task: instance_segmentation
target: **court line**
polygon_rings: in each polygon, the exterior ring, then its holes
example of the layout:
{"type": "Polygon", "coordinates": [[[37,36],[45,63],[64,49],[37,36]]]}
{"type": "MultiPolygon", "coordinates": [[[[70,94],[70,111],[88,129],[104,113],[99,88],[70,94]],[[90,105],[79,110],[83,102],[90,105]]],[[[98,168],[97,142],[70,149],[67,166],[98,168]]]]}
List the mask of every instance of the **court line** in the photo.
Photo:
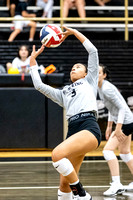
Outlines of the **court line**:
{"type": "MultiPolygon", "coordinates": [[[[48,187],[42,186],[36,186],[38,187],[34,186],[32,187],[0,187],[0,190],[22,190],[31,189],[29,190],[34,189],[57,189],[60,187],[58,186],[46,186],[48,187]]],[[[110,186],[108,186],[104,185],[106,186],[84,186],[84,188],[106,188],[110,186]]]]}
{"type": "MultiPolygon", "coordinates": [[[[52,161],[0,161],[0,165],[5,164],[52,164],[52,161]]],[[[104,163],[108,161],[105,160],[84,160],[83,163],[104,163]]],[[[121,160],[119,160],[119,162],[124,162],[121,160]]]]}

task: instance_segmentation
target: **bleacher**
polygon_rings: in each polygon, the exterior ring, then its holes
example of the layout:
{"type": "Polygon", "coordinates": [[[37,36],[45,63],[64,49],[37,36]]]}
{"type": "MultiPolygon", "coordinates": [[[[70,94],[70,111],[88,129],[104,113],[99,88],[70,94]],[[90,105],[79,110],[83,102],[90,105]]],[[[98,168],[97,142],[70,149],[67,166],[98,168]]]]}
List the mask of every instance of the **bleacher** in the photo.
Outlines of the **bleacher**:
{"type": "MultiPolygon", "coordinates": [[[[86,1],[85,9],[86,11],[86,16],[87,18],[94,17],[104,18],[109,17],[124,17],[125,13],[125,9],[124,2],[123,0],[119,0],[115,1],[113,0],[109,2],[106,6],[99,6],[92,0],[86,1]]],[[[92,30],[101,32],[102,30],[107,31],[111,31],[111,32],[115,30],[120,31],[124,31],[125,27],[125,25],[124,21],[102,21],[98,20],[94,21],[83,21],[81,24],[81,21],[75,20],[77,21],[70,20],[72,21],[66,21],[63,23],[67,23],[67,26],[78,28],[81,30],[84,29],[88,31],[92,30]]],[[[11,33],[11,27],[13,27],[13,23],[9,20],[3,21],[0,20],[0,33],[6,32],[11,33]]],[[[29,1],[28,11],[36,13],[37,17],[41,17],[42,13],[42,8],[35,6],[34,0],[29,0],[28,3],[29,1]]],[[[0,16],[6,17],[10,17],[9,9],[6,6],[5,1],[7,0],[1,0],[0,3],[0,16]]],[[[53,17],[56,18],[60,17],[60,1],[56,0],[54,1],[53,12],[53,17]]],[[[47,19],[40,19],[40,21],[37,21],[37,32],[39,32],[40,28],[45,24],[47,23],[47,19]]],[[[128,0],[129,2],[128,8],[129,12],[129,17],[133,17],[133,2],[132,0],[128,0]]],[[[79,17],[76,8],[75,9],[71,9],[69,12],[69,17],[79,17]]],[[[127,25],[132,32],[133,29],[133,24],[131,23],[127,25]]],[[[54,23],[60,24],[60,22],[58,21],[54,21],[54,23]]],[[[27,30],[27,28],[24,28],[24,34],[27,30]]],[[[3,35],[3,39],[7,39],[6,35],[5,38],[3,35]]]]}
{"type": "MultiPolygon", "coordinates": [[[[81,31],[95,44],[98,49],[99,53],[100,62],[108,66],[111,72],[111,77],[112,81],[123,93],[127,97],[132,95],[133,83],[133,69],[132,65],[133,61],[133,49],[132,32],[129,33],[129,41],[124,41],[124,24],[111,22],[99,23],[88,23],[75,22],[71,21],[71,23],[67,22],[68,25],[75,27],[81,31]]],[[[82,46],[75,38],[71,36],[62,45],[57,48],[46,49],[44,54],[40,55],[38,59],[38,63],[39,65],[43,64],[46,68],[49,64],[54,64],[57,68],[58,72],[65,72],[65,80],[64,84],[69,83],[69,73],[71,68],[74,63],[80,62],[84,63],[84,61],[87,62],[87,54],[82,46]]],[[[15,56],[16,58],[18,46],[22,43],[23,44],[28,44],[31,49],[33,43],[38,47],[40,46],[39,33],[40,27],[42,27],[44,22],[37,23],[37,31],[35,37],[35,41],[31,43],[27,42],[28,38],[29,29],[25,29],[22,33],[18,35],[14,42],[8,44],[7,40],[11,31],[10,28],[13,24],[10,22],[0,22],[0,63],[6,67],[6,63],[12,61],[15,56]],[[23,35],[23,42],[21,39],[23,35]]],[[[106,17],[110,16],[116,17],[120,17],[124,16],[124,1],[120,0],[110,2],[107,6],[103,7],[97,6],[94,1],[86,1],[86,6],[85,6],[87,17],[106,17]]],[[[54,2],[53,17],[59,17],[59,13],[60,9],[59,1],[55,0],[54,2]]],[[[9,16],[9,9],[4,5],[0,7],[0,13],[5,13],[5,15],[9,16]]],[[[42,11],[38,8],[29,4],[28,10],[40,13],[42,11]]],[[[133,1],[129,1],[129,13],[132,17],[133,9],[133,1]]],[[[69,17],[78,16],[77,11],[75,10],[70,10],[69,17]]],[[[132,24],[128,25],[132,28],[132,24]]]]}
{"type": "MultiPolygon", "coordinates": [[[[93,42],[98,49],[100,63],[102,63],[108,66],[111,72],[111,79],[113,83],[117,86],[126,98],[132,95],[133,87],[133,51],[133,41],[130,41],[126,42],[122,40],[117,41],[103,40],[95,40],[93,42]]],[[[53,63],[56,67],[58,72],[63,73],[61,72],[65,73],[64,85],[65,84],[69,83],[69,75],[71,68],[74,64],[79,62],[87,64],[88,55],[83,47],[80,43],[80,42],[70,37],[68,40],[67,40],[57,48],[46,48],[43,54],[40,55],[37,60],[39,65],[43,64],[45,67],[53,63]]],[[[0,63],[5,66],[6,63],[12,61],[15,56],[16,58],[18,46],[25,43],[29,44],[31,49],[33,43],[27,43],[27,41],[13,41],[15,42],[9,44],[8,42],[4,41],[5,42],[0,41],[0,63]]],[[[35,41],[36,47],[40,47],[40,41],[35,41]]]]}

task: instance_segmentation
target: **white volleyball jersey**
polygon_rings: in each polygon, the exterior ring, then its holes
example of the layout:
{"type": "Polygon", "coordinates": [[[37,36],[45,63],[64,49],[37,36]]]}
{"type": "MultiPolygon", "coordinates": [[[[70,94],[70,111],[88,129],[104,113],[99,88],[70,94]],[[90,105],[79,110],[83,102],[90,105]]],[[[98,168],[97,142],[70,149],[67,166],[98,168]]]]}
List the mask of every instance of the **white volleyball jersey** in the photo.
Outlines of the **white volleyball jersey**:
{"type": "Polygon", "coordinates": [[[45,95],[46,96],[66,109],[66,117],[67,119],[79,113],[84,112],[93,111],[97,112],[97,108],[96,97],[98,85],[98,75],[99,71],[98,66],[98,55],[97,50],[93,44],[87,39],[86,39],[83,44],[85,48],[89,54],[88,61],[88,73],[85,78],[80,79],[70,85],[65,86],[63,89],[57,89],[47,85],[43,83],[42,82],[36,66],[32,66],[31,69],[31,75],[35,88],[45,95]]]}
{"type": "Polygon", "coordinates": [[[109,112],[109,116],[108,121],[114,121],[116,123],[126,124],[133,123],[133,114],[128,106],[126,102],[116,87],[108,81],[106,80],[104,80],[101,88],[98,89],[101,100],[103,100],[104,103],[109,112]]]}

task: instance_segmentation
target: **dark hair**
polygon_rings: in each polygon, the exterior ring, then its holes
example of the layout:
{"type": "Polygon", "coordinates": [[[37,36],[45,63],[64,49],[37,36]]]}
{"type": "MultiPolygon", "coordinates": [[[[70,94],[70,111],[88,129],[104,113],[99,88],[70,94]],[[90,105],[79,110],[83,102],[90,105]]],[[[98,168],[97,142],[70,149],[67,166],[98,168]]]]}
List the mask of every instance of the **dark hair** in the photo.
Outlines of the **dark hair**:
{"type": "Polygon", "coordinates": [[[19,45],[18,51],[18,55],[17,55],[21,60],[20,54],[19,56],[19,52],[23,46],[24,47],[25,47],[28,52],[28,58],[30,54],[30,51],[29,46],[25,45],[21,45],[20,47],[19,45]]]}
{"type": "Polygon", "coordinates": [[[81,64],[84,65],[86,72],[87,74],[88,72],[88,66],[85,64],[81,64]]]}
{"type": "Polygon", "coordinates": [[[111,78],[109,76],[110,72],[107,67],[108,66],[102,65],[104,64],[99,64],[100,67],[102,67],[103,73],[104,74],[106,74],[106,79],[107,79],[111,78]]]}

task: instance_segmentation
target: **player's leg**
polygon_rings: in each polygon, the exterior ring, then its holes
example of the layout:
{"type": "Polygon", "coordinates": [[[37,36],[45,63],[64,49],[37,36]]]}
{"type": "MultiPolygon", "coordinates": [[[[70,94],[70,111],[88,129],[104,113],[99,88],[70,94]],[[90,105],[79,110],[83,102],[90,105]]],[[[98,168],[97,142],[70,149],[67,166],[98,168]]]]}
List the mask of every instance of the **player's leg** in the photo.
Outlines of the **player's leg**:
{"type": "Polygon", "coordinates": [[[36,30],[36,22],[32,21],[31,20],[28,24],[29,27],[30,25],[30,32],[29,37],[29,41],[33,41],[36,30]]]}
{"type": "Polygon", "coordinates": [[[12,42],[21,31],[20,29],[15,29],[10,35],[8,41],[11,42],[12,42]]]}
{"type": "MultiPolygon", "coordinates": [[[[119,145],[120,155],[121,159],[126,163],[132,175],[133,175],[133,155],[131,153],[131,135],[129,135],[124,142],[119,145]]],[[[131,183],[130,183],[128,187],[127,188],[127,189],[132,190],[133,190],[133,182],[131,183]]]]}
{"type": "Polygon", "coordinates": [[[72,4],[71,1],[72,0],[64,0],[63,7],[63,17],[68,17],[69,12],[69,8],[70,9],[72,5],[70,4],[72,4]]]}
{"type": "MultiPolygon", "coordinates": [[[[21,21],[15,20],[17,21],[13,21],[15,28],[15,29],[10,35],[8,41],[11,42],[15,39],[18,34],[23,30],[23,21],[21,21]]],[[[15,16],[16,19],[22,19],[22,16],[15,16]]]]}
{"type": "Polygon", "coordinates": [[[76,0],[75,2],[78,13],[81,18],[85,18],[86,16],[85,5],[85,1],[83,0],[76,0]]]}
{"type": "MultiPolygon", "coordinates": [[[[66,179],[65,176],[61,175],[60,176],[60,187],[58,191],[58,200],[72,200],[73,198],[72,190],[71,189],[69,183],[66,179]]],[[[84,156],[75,157],[77,156],[73,157],[75,158],[69,158],[69,159],[73,166],[76,172],[78,173],[81,165],[84,158],[84,156]]]]}
{"type": "Polygon", "coordinates": [[[65,176],[66,181],[69,183],[74,195],[79,195],[80,197],[78,198],[86,198],[91,199],[90,195],[86,193],[79,181],[76,170],[75,170],[70,160],[74,160],[75,156],[80,156],[84,157],[85,154],[97,148],[98,144],[98,142],[96,138],[93,134],[86,130],[82,131],[81,131],[73,135],[59,145],[53,150],[52,155],[53,164],[57,171],[64,176],[65,176]],[[87,195],[88,195],[88,197],[84,197],[87,195]]]}
{"type": "Polygon", "coordinates": [[[133,157],[131,153],[131,135],[129,135],[123,143],[120,143],[119,148],[120,152],[120,156],[122,160],[126,163],[128,167],[131,172],[132,175],[133,173],[133,157]]]}
{"type": "Polygon", "coordinates": [[[108,164],[110,171],[112,179],[111,187],[106,191],[103,194],[107,196],[109,196],[119,194],[123,192],[124,192],[123,187],[120,181],[119,164],[118,160],[115,154],[114,155],[114,150],[118,147],[119,143],[118,139],[116,138],[118,137],[113,137],[114,132],[113,134],[112,132],[112,135],[110,137],[103,150],[103,153],[104,157],[108,164]]]}
{"type": "Polygon", "coordinates": [[[44,14],[45,18],[47,15],[47,18],[52,18],[52,17],[53,8],[52,10],[53,4],[54,3],[53,0],[49,0],[46,5],[45,8],[45,16],[44,14]]]}
{"type": "Polygon", "coordinates": [[[43,9],[43,13],[42,17],[44,17],[45,13],[45,8],[47,4],[48,3],[46,3],[43,1],[37,1],[36,5],[42,8],[43,9]]]}
{"type": "Polygon", "coordinates": [[[13,2],[11,5],[10,3],[10,11],[11,17],[14,17],[15,13],[15,10],[16,6],[13,2]]]}

